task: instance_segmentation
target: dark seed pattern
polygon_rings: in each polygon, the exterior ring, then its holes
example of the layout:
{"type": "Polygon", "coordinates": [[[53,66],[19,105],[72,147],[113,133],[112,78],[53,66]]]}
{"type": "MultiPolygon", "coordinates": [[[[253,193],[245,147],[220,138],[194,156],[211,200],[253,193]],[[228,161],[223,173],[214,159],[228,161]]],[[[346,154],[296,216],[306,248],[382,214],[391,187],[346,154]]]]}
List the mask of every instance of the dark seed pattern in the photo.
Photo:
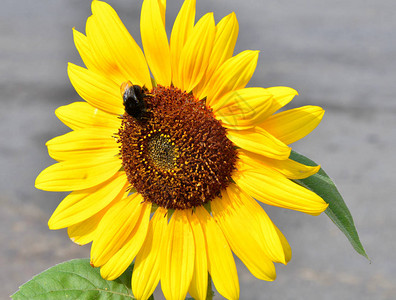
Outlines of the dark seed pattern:
{"type": "Polygon", "coordinates": [[[147,119],[144,123],[138,121],[126,113],[122,117],[122,124],[118,134],[123,168],[131,185],[143,196],[144,200],[168,209],[185,209],[200,206],[220,195],[221,190],[226,188],[231,181],[231,176],[235,168],[237,153],[233,144],[226,136],[226,130],[214,116],[212,110],[205,105],[203,101],[199,101],[191,94],[186,93],[174,87],[163,87],[159,85],[150,92],[151,96],[145,98],[147,119]]]}

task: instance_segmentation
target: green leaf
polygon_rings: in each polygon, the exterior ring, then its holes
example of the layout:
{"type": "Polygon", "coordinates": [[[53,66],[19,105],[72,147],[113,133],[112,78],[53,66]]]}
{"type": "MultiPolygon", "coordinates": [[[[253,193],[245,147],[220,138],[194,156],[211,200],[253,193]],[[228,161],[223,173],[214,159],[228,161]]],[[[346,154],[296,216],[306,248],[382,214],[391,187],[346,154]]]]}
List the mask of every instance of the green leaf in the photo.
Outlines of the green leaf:
{"type": "MultiPolygon", "coordinates": [[[[338,191],[335,185],[328,175],[321,168],[319,172],[305,179],[293,180],[297,183],[311,190],[323,198],[329,205],[325,212],[328,216],[346,236],[355,250],[360,254],[369,259],[361,243],[351,214],[342,197],[338,191]]],[[[308,158],[294,151],[293,150],[289,158],[300,163],[311,166],[316,166],[317,164],[308,158]]]]}
{"type": "Polygon", "coordinates": [[[35,276],[29,281],[21,286],[19,290],[11,296],[14,300],[25,299],[80,299],[133,299],[131,288],[132,265],[120,277],[113,281],[104,280],[101,276],[98,268],[93,268],[90,264],[88,259],[75,259],[70,261],[59,264],[35,276]]]}

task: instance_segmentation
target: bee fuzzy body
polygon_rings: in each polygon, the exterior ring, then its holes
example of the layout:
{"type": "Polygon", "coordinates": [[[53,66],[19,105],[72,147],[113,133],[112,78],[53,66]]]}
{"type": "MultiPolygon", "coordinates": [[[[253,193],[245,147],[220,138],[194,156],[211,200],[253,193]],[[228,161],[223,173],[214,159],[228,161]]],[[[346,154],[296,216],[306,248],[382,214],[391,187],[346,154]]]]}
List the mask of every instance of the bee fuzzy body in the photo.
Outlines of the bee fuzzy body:
{"type": "Polygon", "coordinates": [[[122,84],[121,88],[121,92],[123,97],[123,103],[127,114],[139,121],[142,121],[147,118],[147,104],[144,98],[151,97],[148,93],[148,89],[144,87],[138,85],[134,85],[129,81],[122,84]]]}

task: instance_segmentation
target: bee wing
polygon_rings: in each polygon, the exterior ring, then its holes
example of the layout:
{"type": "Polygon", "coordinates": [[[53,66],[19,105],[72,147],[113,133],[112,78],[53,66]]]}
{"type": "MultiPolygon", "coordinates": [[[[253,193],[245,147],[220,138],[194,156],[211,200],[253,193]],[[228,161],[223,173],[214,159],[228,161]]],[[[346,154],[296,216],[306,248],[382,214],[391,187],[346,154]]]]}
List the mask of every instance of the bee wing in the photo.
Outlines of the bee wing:
{"type": "Polygon", "coordinates": [[[124,97],[124,95],[127,91],[131,91],[129,90],[133,87],[133,83],[132,85],[131,81],[126,81],[128,82],[123,82],[120,87],[120,91],[122,96],[124,97]]]}

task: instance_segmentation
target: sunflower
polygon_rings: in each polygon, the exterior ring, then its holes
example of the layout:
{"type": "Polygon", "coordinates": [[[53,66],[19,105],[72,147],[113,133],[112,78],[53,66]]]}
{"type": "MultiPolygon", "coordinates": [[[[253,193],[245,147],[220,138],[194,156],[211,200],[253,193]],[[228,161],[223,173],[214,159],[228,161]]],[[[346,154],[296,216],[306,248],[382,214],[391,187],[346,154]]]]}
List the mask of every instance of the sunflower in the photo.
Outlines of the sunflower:
{"type": "Polygon", "coordinates": [[[239,284],[233,253],[240,258],[254,276],[271,282],[276,276],[274,262],[286,264],[291,258],[291,249],[285,237],[269,218],[258,202],[317,215],[324,211],[328,205],[319,196],[291,180],[309,177],[321,168],[306,166],[289,159],[291,149],[288,145],[304,137],[318,125],[324,113],[320,107],[307,106],[276,113],[298,93],[289,87],[245,87],[256,68],[258,51],[245,51],[233,56],[239,26],[233,12],[216,24],[212,13],[206,14],[195,24],[195,0],[185,0],[174,23],[169,43],[165,28],[165,0],[143,0],[141,14],[141,36],[144,53],[124,26],[117,14],[107,3],[92,1],[92,15],[87,19],[85,35],[73,29],[75,44],[86,68],[69,63],[68,74],[72,84],[84,102],[76,102],[56,109],[56,116],[73,131],[47,142],[49,155],[59,162],[44,170],[36,179],[36,187],[48,191],[70,191],[49,220],[50,229],[68,228],[68,234],[75,243],[82,245],[92,242],[91,264],[99,268],[103,278],[113,280],[122,274],[133,261],[132,289],[136,299],[147,299],[159,283],[166,299],[183,299],[187,293],[197,299],[205,299],[209,277],[220,294],[229,299],[239,299],[239,284]]]}

